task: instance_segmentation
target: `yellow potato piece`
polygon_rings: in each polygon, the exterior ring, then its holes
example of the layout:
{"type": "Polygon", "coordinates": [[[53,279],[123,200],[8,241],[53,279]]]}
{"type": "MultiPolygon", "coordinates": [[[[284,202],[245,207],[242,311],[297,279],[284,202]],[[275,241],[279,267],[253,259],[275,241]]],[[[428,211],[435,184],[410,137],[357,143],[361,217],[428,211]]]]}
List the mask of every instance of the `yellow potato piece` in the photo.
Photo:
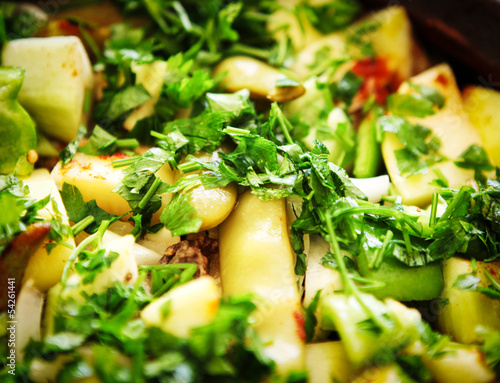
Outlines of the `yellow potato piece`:
{"type": "Polygon", "coordinates": [[[287,376],[290,372],[303,370],[305,362],[303,316],[294,270],[294,255],[290,244],[287,225],[285,200],[262,201],[248,190],[241,195],[235,209],[219,228],[220,259],[222,291],[225,296],[233,296],[251,293],[255,295],[258,302],[258,310],[254,313],[255,329],[265,346],[265,354],[276,362],[278,375],[287,376]]]}
{"type": "Polygon", "coordinates": [[[500,92],[494,90],[476,86],[468,86],[463,93],[463,100],[465,109],[471,121],[477,129],[483,141],[484,147],[496,166],[500,166],[500,114],[497,112],[500,107],[500,92]]]}
{"type": "Polygon", "coordinates": [[[266,98],[271,101],[284,102],[294,99],[304,94],[305,90],[302,85],[281,87],[276,86],[278,80],[290,78],[288,76],[271,66],[265,63],[249,57],[239,56],[235,56],[224,60],[216,66],[213,76],[224,76],[220,84],[229,92],[235,92],[244,89],[249,89],[252,98],[266,98]]]}
{"type": "Polygon", "coordinates": [[[166,61],[155,61],[155,62],[144,64],[132,64],[132,70],[136,75],[136,84],[143,85],[152,98],[132,111],[124,122],[124,127],[129,131],[133,129],[137,121],[155,114],[155,109],[154,108],[160,96],[167,67],[166,61]]]}
{"type": "Polygon", "coordinates": [[[314,63],[320,51],[327,51],[321,55],[326,55],[331,59],[346,57],[346,49],[353,49],[347,45],[348,36],[365,23],[374,23],[379,26],[374,30],[365,34],[364,38],[371,43],[377,56],[385,58],[389,70],[394,71],[397,75],[396,81],[405,81],[412,73],[412,50],[413,42],[410,21],[403,7],[395,6],[375,12],[353,24],[347,31],[334,32],[324,36],[309,44],[305,45],[304,49],[297,54],[297,60],[291,69],[303,79],[308,77],[310,73],[310,68],[314,63]]]}
{"type": "Polygon", "coordinates": [[[211,229],[217,226],[227,218],[231,212],[236,202],[237,196],[236,185],[231,184],[223,188],[205,189],[202,185],[188,191],[191,195],[190,202],[202,218],[202,224],[199,231],[203,231],[211,229]]]}
{"type": "MultiPolygon", "coordinates": [[[[229,215],[235,206],[237,198],[237,188],[235,184],[230,184],[225,187],[219,187],[211,189],[206,189],[203,185],[199,185],[191,189],[184,191],[188,194],[191,194],[189,201],[196,210],[198,214],[202,219],[202,224],[199,230],[200,232],[214,228],[223,222],[229,215]]],[[[208,153],[202,152],[194,153],[194,156],[205,161],[210,161],[211,157],[208,153]]],[[[184,173],[177,171],[177,179],[194,174],[201,174],[201,171],[184,173]]]]}
{"type": "MultiPolygon", "coordinates": [[[[427,175],[420,174],[409,176],[401,175],[398,166],[394,152],[404,147],[393,133],[386,133],[382,145],[383,157],[389,174],[398,194],[402,196],[403,203],[407,205],[416,205],[422,207],[430,203],[433,193],[438,189],[430,184],[437,176],[432,169],[439,169],[449,182],[451,187],[459,187],[475,179],[473,171],[459,168],[453,163],[470,145],[475,144],[482,145],[481,137],[470,121],[463,107],[461,96],[451,69],[447,64],[440,64],[410,79],[412,83],[433,87],[445,97],[445,105],[434,114],[423,118],[412,117],[407,119],[414,124],[420,124],[431,129],[433,134],[439,138],[441,142],[440,152],[450,160],[430,166],[427,175]]],[[[403,83],[397,93],[407,93],[409,89],[408,83],[403,83]]]]}
{"type": "Polygon", "coordinates": [[[313,343],[306,345],[306,362],[308,374],[308,383],[318,383],[333,382],[346,383],[350,382],[354,373],[354,369],[351,364],[345,352],[343,345],[340,341],[331,342],[313,343]]]}
{"type": "Polygon", "coordinates": [[[281,8],[276,11],[269,17],[267,25],[267,30],[272,33],[275,40],[280,41],[287,37],[289,38],[296,52],[297,51],[309,45],[322,36],[320,32],[315,29],[309,21],[304,11],[300,9],[298,18],[295,13],[297,11],[293,8],[300,2],[294,1],[282,1],[280,5],[285,8],[281,8]]]}
{"type": "MultiPolygon", "coordinates": [[[[456,257],[453,257],[443,262],[443,273],[445,286],[443,292],[443,298],[448,299],[448,303],[442,309],[438,317],[440,330],[444,333],[450,335],[452,339],[462,343],[473,343],[480,342],[482,337],[475,331],[478,326],[491,330],[500,330],[500,301],[488,298],[487,296],[479,292],[473,291],[464,291],[454,287],[453,286],[458,276],[464,274],[472,273],[472,265],[469,260],[456,257]]],[[[477,261],[477,272],[476,276],[480,278],[479,287],[486,287],[490,284],[484,275],[486,269],[495,279],[500,282],[500,263],[496,261],[487,263],[485,262],[477,261]]]]}
{"type": "MultiPolygon", "coordinates": [[[[72,249],[60,244],[54,248],[48,253],[45,245],[47,240],[32,256],[25,271],[23,279],[23,283],[31,279],[33,280],[33,287],[43,292],[47,291],[51,287],[58,283],[67,260],[71,253],[72,249]]],[[[40,199],[45,198],[48,194],[53,199],[58,209],[63,215],[62,222],[68,224],[65,208],[56,185],[46,169],[37,169],[30,176],[22,180],[29,187],[30,191],[29,196],[35,199],[40,199]]],[[[43,210],[39,211],[39,216],[45,219],[52,219],[54,212],[50,201],[43,210]]],[[[73,237],[69,237],[64,240],[70,247],[74,247],[75,243],[73,237]]]]}
{"type": "Polygon", "coordinates": [[[356,383],[404,383],[410,381],[407,375],[405,375],[401,368],[395,364],[388,364],[390,365],[375,366],[367,368],[360,373],[356,378],[349,382],[356,383]]]}
{"type": "MultiPolygon", "coordinates": [[[[66,166],[62,167],[60,161],[53,169],[51,175],[60,189],[64,182],[76,186],[82,194],[84,201],[95,199],[99,207],[112,214],[119,215],[129,212],[131,209],[127,201],[113,190],[123,179],[123,168],[113,168],[112,162],[116,157],[93,156],[77,153],[73,159],[66,166]]],[[[170,169],[169,165],[167,163],[155,174],[165,182],[173,185],[174,179],[174,174],[170,169]]],[[[162,200],[162,206],[153,216],[153,223],[158,223],[161,212],[171,199],[171,193],[166,193],[161,196],[162,200]]]]}
{"type": "Polygon", "coordinates": [[[465,383],[487,383],[495,381],[495,373],[489,368],[485,364],[484,356],[480,350],[476,347],[468,347],[463,345],[451,343],[448,347],[444,349],[444,354],[433,358],[423,355],[423,364],[430,370],[436,383],[462,382],[465,383]]]}
{"type": "Polygon", "coordinates": [[[188,337],[192,329],[198,327],[211,323],[214,319],[220,303],[220,292],[213,279],[208,276],[203,276],[173,289],[166,293],[143,309],[140,315],[146,324],[150,326],[158,326],[164,331],[179,337],[188,337]]]}

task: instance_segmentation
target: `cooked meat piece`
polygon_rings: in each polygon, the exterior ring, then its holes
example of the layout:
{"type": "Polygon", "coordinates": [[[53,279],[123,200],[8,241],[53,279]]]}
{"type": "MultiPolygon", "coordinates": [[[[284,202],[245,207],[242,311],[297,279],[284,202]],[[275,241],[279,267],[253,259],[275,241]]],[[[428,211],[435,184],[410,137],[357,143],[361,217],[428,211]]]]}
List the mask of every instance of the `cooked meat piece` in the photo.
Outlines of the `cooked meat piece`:
{"type": "Polygon", "coordinates": [[[198,269],[194,277],[196,278],[202,275],[206,275],[208,267],[208,260],[210,257],[218,252],[218,240],[204,236],[200,236],[190,240],[184,240],[167,248],[164,255],[160,260],[160,264],[187,263],[194,263],[198,265],[198,269]]]}

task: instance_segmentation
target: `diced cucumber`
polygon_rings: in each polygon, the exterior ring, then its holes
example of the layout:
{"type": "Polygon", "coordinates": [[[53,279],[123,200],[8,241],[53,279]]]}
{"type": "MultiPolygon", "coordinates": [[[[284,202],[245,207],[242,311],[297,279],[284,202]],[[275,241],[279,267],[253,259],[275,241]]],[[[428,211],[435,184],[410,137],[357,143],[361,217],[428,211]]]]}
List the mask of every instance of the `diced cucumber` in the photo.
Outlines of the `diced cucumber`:
{"type": "Polygon", "coordinates": [[[385,256],[379,268],[375,270],[369,269],[366,253],[362,252],[357,259],[361,274],[365,277],[386,284],[372,293],[379,298],[383,298],[390,297],[402,301],[412,301],[429,300],[440,297],[444,285],[441,264],[440,262],[436,262],[420,267],[410,267],[404,264],[392,256],[385,256]]]}

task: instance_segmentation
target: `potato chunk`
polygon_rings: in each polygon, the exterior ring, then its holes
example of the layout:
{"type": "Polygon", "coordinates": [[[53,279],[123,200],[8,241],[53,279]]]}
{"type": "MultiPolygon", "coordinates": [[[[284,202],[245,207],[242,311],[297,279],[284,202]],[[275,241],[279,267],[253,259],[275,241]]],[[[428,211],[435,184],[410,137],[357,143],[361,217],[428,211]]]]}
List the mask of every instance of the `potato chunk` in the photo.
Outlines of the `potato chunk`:
{"type": "MultiPolygon", "coordinates": [[[[63,167],[60,162],[56,165],[51,174],[57,185],[61,188],[64,182],[76,186],[82,194],[83,198],[86,202],[90,200],[95,199],[99,207],[112,214],[119,215],[129,212],[131,209],[127,201],[122,196],[112,191],[123,179],[123,168],[113,168],[112,161],[118,158],[113,157],[93,156],[77,153],[70,163],[63,167]]],[[[167,163],[157,172],[157,176],[169,184],[173,184],[174,180],[174,175],[167,163]]],[[[153,215],[153,222],[158,223],[161,212],[171,199],[171,193],[166,193],[162,195],[162,208],[153,215]]]]}
{"type": "Polygon", "coordinates": [[[266,98],[271,101],[284,102],[294,99],[304,94],[305,90],[302,85],[280,87],[278,83],[281,80],[285,80],[289,77],[272,66],[252,58],[241,56],[235,56],[222,61],[215,69],[214,76],[225,75],[221,82],[221,86],[225,87],[229,92],[235,92],[244,89],[248,89],[254,98],[266,98]]]}
{"type": "MultiPolygon", "coordinates": [[[[29,262],[24,275],[23,283],[31,279],[33,280],[33,287],[43,292],[46,291],[60,280],[64,266],[72,250],[64,245],[58,245],[49,252],[43,244],[32,256],[29,262]]],[[[29,196],[35,199],[43,199],[49,194],[59,210],[63,215],[62,219],[64,223],[68,224],[65,208],[56,185],[46,169],[37,169],[30,176],[22,180],[30,189],[29,196]]],[[[55,212],[50,201],[43,210],[38,211],[39,216],[45,219],[52,219],[55,212]]],[[[63,240],[71,246],[75,245],[73,237],[68,237],[63,240]]]]}
{"type": "MultiPolygon", "coordinates": [[[[473,291],[463,291],[453,285],[460,275],[467,274],[472,272],[472,265],[469,260],[453,257],[443,262],[443,272],[445,287],[443,293],[443,298],[448,300],[448,304],[444,306],[438,317],[440,330],[449,335],[455,340],[462,343],[473,343],[481,341],[481,336],[476,331],[478,326],[491,330],[500,330],[500,301],[488,298],[487,296],[479,292],[473,291]]],[[[477,286],[486,287],[490,284],[485,275],[486,270],[499,281],[500,263],[496,261],[487,263],[481,261],[477,261],[477,276],[480,280],[477,286]]]]}
{"type": "Polygon", "coordinates": [[[224,295],[234,296],[251,293],[256,296],[258,307],[255,317],[255,330],[264,343],[266,355],[276,362],[278,375],[287,376],[290,372],[303,370],[305,362],[303,316],[294,270],[294,258],[288,235],[285,200],[262,201],[248,190],[239,197],[239,201],[231,214],[220,227],[219,246],[222,289],[224,295]]]}
{"type": "MultiPolygon", "coordinates": [[[[414,124],[420,124],[430,129],[435,136],[440,139],[441,143],[440,153],[451,160],[429,166],[428,174],[418,174],[409,176],[401,175],[394,152],[404,147],[393,133],[386,133],[382,145],[383,157],[389,174],[398,194],[402,196],[404,204],[411,205],[424,206],[430,203],[432,195],[437,189],[429,183],[438,177],[432,169],[439,169],[449,182],[451,187],[459,187],[475,179],[472,170],[458,168],[453,162],[472,144],[482,145],[482,141],[478,132],[470,122],[462,103],[461,96],[451,69],[447,64],[440,64],[410,79],[411,83],[433,87],[445,97],[445,105],[434,114],[423,118],[412,117],[407,119],[414,124]]],[[[409,86],[405,83],[399,88],[398,93],[404,94],[408,92],[409,86]]]]}
{"type": "Polygon", "coordinates": [[[220,303],[220,293],[213,279],[208,276],[204,276],[177,287],[166,293],[143,309],[141,313],[141,317],[147,325],[160,327],[164,331],[180,337],[188,337],[191,329],[211,323],[215,317],[220,303]]]}
{"type": "Polygon", "coordinates": [[[476,86],[469,86],[464,90],[463,95],[464,107],[471,121],[477,129],[484,143],[484,147],[496,166],[500,166],[500,115],[498,112],[500,105],[500,92],[494,90],[476,86]]]}

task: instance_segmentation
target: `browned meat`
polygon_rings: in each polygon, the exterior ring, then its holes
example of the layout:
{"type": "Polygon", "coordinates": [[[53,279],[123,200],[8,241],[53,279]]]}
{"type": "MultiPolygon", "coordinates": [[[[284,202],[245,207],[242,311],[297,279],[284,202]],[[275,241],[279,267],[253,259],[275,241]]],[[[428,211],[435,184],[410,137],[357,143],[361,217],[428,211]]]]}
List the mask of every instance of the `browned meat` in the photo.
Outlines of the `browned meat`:
{"type": "Polygon", "coordinates": [[[160,260],[160,264],[187,263],[194,263],[198,265],[198,269],[194,277],[196,278],[202,275],[206,275],[207,273],[209,258],[218,253],[218,240],[204,236],[200,236],[190,240],[184,240],[167,248],[164,255],[160,260]]]}

